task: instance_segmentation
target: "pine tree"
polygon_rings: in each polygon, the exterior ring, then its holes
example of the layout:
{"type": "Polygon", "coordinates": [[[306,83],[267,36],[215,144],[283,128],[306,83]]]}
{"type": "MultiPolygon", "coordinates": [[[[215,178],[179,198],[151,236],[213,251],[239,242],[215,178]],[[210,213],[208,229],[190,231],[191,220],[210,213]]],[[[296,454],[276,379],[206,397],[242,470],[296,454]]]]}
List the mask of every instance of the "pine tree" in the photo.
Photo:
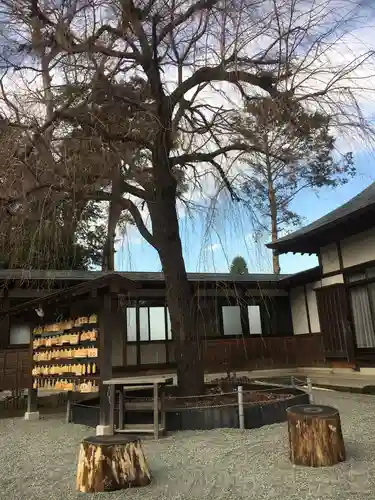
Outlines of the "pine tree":
{"type": "Polygon", "coordinates": [[[236,274],[245,275],[249,274],[248,268],[245,259],[241,256],[236,256],[232,261],[231,265],[230,266],[230,273],[232,274],[236,274]]]}

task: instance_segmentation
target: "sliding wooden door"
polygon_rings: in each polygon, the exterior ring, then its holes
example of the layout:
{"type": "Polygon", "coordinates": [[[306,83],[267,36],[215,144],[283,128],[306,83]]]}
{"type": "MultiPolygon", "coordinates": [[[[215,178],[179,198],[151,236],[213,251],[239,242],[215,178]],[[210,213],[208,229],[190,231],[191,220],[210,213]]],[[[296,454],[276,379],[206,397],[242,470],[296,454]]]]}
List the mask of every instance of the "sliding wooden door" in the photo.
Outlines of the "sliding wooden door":
{"type": "Polygon", "coordinates": [[[333,359],[345,359],[352,362],[354,358],[354,345],[352,328],[350,318],[349,302],[346,288],[344,284],[339,284],[321,288],[316,290],[317,302],[320,322],[324,345],[325,357],[333,359]]]}

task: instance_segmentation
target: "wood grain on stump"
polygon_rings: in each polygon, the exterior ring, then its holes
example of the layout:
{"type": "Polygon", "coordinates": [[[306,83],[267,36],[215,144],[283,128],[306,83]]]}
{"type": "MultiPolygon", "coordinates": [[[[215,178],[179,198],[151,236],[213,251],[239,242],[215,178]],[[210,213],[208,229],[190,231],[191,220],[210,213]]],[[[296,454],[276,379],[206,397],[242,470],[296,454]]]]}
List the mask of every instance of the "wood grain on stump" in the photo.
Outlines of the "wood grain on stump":
{"type": "Polygon", "coordinates": [[[140,439],[136,437],[117,435],[111,436],[96,436],[87,438],[81,443],[79,453],[77,472],[76,485],[77,491],[94,493],[95,492],[113,491],[125,488],[148,485],[151,480],[151,475],[148,464],[143,451],[140,439]]]}
{"type": "Polygon", "coordinates": [[[326,406],[316,405],[297,405],[287,409],[288,426],[290,450],[290,459],[293,464],[316,467],[333,465],[345,460],[346,456],[344,442],[341,427],[339,411],[334,408],[326,406]]]}

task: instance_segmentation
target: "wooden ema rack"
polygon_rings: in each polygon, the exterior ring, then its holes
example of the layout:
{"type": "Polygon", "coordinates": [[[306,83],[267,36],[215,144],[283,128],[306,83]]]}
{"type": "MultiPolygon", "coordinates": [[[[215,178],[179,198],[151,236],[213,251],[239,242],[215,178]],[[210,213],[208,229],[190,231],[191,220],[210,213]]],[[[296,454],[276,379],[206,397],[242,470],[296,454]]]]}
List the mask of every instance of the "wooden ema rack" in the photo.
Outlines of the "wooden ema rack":
{"type": "Polygon", "coordinates": [[[51,391],[94,392],[98,392],[98,383],[99,377],[97,365],[98,359],[98,342],[97,315],[86,317],[80,317],[75,320],[71,319],[43,326],[39,326],[33,330],[33,364],[32,373],[34,389],[51,391]]]}

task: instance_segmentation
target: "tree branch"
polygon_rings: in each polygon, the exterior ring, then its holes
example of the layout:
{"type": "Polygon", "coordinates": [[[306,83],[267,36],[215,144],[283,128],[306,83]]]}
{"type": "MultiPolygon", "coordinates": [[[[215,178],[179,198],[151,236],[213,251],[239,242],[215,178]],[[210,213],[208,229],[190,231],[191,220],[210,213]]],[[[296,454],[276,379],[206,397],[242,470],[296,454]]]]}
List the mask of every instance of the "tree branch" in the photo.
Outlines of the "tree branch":
{"type": "Polygon", "coordinates": [[[210,162],[217,170],[225,186],[230,194],[232,201],[240,201],[240,198],[235,191],[230,183],[226,174],[220,165],[213,159],[210,162]]]}
{"type": "Polygon", "coordinates": [[[121,189],[123,193],[127,193],[137,197],[144,201],[149,201],[152,199],[151,198],[145,190],[137,187],[130,184],[124,180],[122,180],[121,183],[121,189]]]}
{"type": "Polygon", "coordinates": [[[226,81],[232,83],[237,83],[238,81],[242,81],[258,87],[269,93],[272,97],[276,97],[279,93],[274,85],[277,83],[278,79],[269,74],[261,76],[256,75],[243,70],[238,70],[226,71],[221,64],[220,66],[212,67],[206,67],[198,69],[191,77],[187,79],[173,91],[170,97],[172,109],[176,106],[188,91],[202,83],[216,81],[226,81]]]}
{"type": "Polygon", "coordinates": [[[129,131],[124,131],[124,133],[112,133],[108,131],[102,126],[99,120],[94,121],[89,118],[89,112],[87,112],[87,116],[85,119],[82,115],[75,112],[80,110],[70,108],[70,110],[61,110],[56,112],[56,116],[62,119],[72,123],[78,123],[90,127],[94,132],[96,128],[100,136],[108,142],[115,141],[126,143],[135,143],[148,149],[151,149],[151,144],[137,136],[132,135],[129,131]]]}
{"type": "MultiPolygon", "coordinates": [[[[132,201],[128,199],[123,198],[119,201],[123,210],[127,210],[133,218],[138,230],[145,240],[152,246],[157,249],[153,236],[146,227],[144,223],[141,215],[136,205],[132,201]]],[[[102,201],[111,201],[111,193],[107,193],[99,191],[94,193],[88,194],[86,198],[87,200],[102,201]]]]}
{"type": "Polygon", "coordinates": [[[62,186],[47,183],[45,184],[41,184],[33,187],[18,197],[14,197],[6,199],[4,198],[0,198],[0,208],[5,210],[9,216],[14,216],[19,215],[24,209],[27,203],[32,196],[35,199],[42,199],[46,193],[54,191],[60,193],[64,193],[64,190],[62,186]]]}
{"type": "MultiPolygon", "coordinates": [[[[174,157],[171,158],[171,162],[172,166],[179,165],[183,165],[187,163],[210,162],[219,155],[227,153],[231,151],[258,152],[257,153],[265,154],[264,150],[255,146],[251,146],[245,143],[233,143],[233,144],[226,146],[220,148],[212,152],[202,153],[189,153],[174,157]]],[[[274,155],[273,156],[280,161],[285,161],[285,158],[274,155]]]]}
{"type": "Polygon", "coordinates": [[[183,13],[171,22],[166,25],[161,31],[157,42],[158,44],[170,33],[177,27],[192,17],[194,13],[198,12],[203,10],[212,8],[214,5],[218,3],[218,0],[200,0],[194,4],[183,13]]]}
{"type": "Polygon", "coordinates": [[[127,199],[122,199],[121,202],[122,208],[130,213],[133,218],[138,230],[143,237],[151,246],[157,250],[157,247],[153,236],[146,227],[144,223],[141,215],[137,207],[131,200],[127,199]]]}

